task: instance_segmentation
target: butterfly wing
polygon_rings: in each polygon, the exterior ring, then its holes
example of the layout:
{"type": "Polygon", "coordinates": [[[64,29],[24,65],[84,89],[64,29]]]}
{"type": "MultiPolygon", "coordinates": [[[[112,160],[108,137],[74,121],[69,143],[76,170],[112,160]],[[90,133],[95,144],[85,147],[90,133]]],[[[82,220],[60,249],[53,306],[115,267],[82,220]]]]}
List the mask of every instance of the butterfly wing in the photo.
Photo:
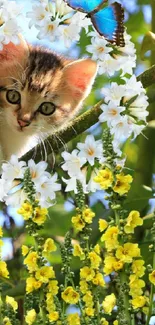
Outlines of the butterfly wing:
{"type": "Polygon", "coordinates": [[[109,42],[114,43],[119,46],[125,46],[125,43],[123,35],[124,31],[123,21],[124,17],[124,11],[121,5],[120,4],[115,2],[115,3],[94,13],[90,14],[92,22],[95,28],[101,36],[104,36],[109,42]]]}
{"type": "Polygon", "coordinates": [[[81,11],[85,13],[89,13],[95,9],[99,6],[108,1],[106,0],[64,0],[70,7],[76,10],[81,11]]]}

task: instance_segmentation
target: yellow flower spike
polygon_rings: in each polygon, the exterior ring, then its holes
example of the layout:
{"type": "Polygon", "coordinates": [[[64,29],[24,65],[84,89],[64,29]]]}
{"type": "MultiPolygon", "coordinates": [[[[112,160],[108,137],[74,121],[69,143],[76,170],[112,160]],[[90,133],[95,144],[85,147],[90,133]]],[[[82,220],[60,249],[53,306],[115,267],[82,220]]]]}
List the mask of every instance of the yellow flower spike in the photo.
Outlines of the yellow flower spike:
{"type": "Polygon", "coordinates": [[[110,169],[106,168],[104,169],[99,171],[98,175],[94,178],[94,180],[97,184],[98,182],[101,187],[101,189],[104,189],[105,190],[112,186],[112,184],[114,180],[113,174],[110,169]]]}
{"type": "Polygon", "coordinates": [[[124,244],[124,246],[119,246],[116,251],[116,257],[121,261],[124,263],[131,263],[134,257],[140,257],[140,250],[138,246],[138,244],[129,243],[125,243],[127,244],[124,244]]]}
{"type": "Polygon", "coordinates": [[[46,239],[46,240],[43,247],[43,254],[48,254],[57,250],[57,248],[55,244],[53,239],[51,238],[50,238],[46,239]]]}
{"type": "Polygon", "coordinates": [[[6,262],[2,261],[0,261],[0,277],[8,278],[9,277],[9,273],[7,269],[7,265],[6,262]]]}
{"type": "Polygon", "coordinates": [[[4,325],[12,325],[12,324],[9,318],[8,317],[4,317],[3,322],[4,325]]]}
{"type": "Polygon", "coordinates": [[[144,219],[140,218],[140,213],[138,211],[134,210],[130,212],[127,218],[126,222],[127,222],[125,226],[124,225],[124,229],[125,233],[130,234],[130,233],[134,233],[134,229],[138,226],[141,226],[143,224],[143,220],[144,219]]]}
{"type": "Polygon", "coordinates": [[[78,231],[82,231],[85,226],[85,222],[82,220],[81,215],[76,215],[78,216],[72,217],[72,220],[71,218],[74,228],[78,231]]]}
{"type": "Polygon", "coordinates": [[[73,288],[74,287],[68,286],[62,293],[61,295],[63,300],[67,303],[70,304],[74,304],[78,303],[79,299],[79,293],[76,292],[73,288]]]}
{"type": "Polygon", "coordinates": [[[90,224],[92,223],[92,219],[95,217],[95,213],[94,212],[93,213],[91,209],[87,208],[83,210],[82,215],[83,220],[87,223],[90,224]]]}
{"type": "Polygon", "coordinates": [[[51,322],[54,322],[58,320],[59,318],[59,313],[56,311],[52,311],[54,312],[49,313],[48,317],[51,322]]]}
{"type": "Polygon", "coordinates": [[[85,308],[85,312],[87,316],[92,317],[93,317],[95,313],[95,309],[90,307],[86,307],[88,308],[85,308]]]}
{"type": "Polygon", "coordinates": [[[133,307],[133,309],[141,308],[144,307],[147,301],[145,296],[139,296],[135,297],[135,298],[131,300],[131,303],[133,307]]]}
{"type": "Polygon", "coordinates": [[[49,292],[53,295],[57,295],[58,291],[59,291],[58,282],[57,280],[50,280],[48,286],[48,288],[49,292]]]}
{"type": "Polygon", "coordinates": [[[28,254],[29,250],[29,249],[26,245],[22,245],[21,250],[22,248],[22,255],[25,256],[28,254]]]}
{"type": "Polygon", "coordinates": [[[0,237],[3,237],[3,231],[1,225],[0,228],[0,237]]]}
{"type": "Polygon", "coordinates": [[[100,232],[103,232],[108,226],[108,222],[104,219],[99,219],[99,228],[100,232]]]}
{"type": "Polygon", "coordinates": [[[27,267],[30,273],[31,273],[37,270],[38,268],[37,262],[38,256],[37,252],[30,252],[24,260],[24,262],[23,262],[27,267]]]}
{"type": "Polygon", "coordinates": [[[113,227],[109,227],[103,235],[102,235],[101,239],[102,243],[103,241],[105,242],[105,246],[107,250],[108,251],[112,251],[112,250],[117,248],[119,244],[118,239],[119,230],[118,227],[114,226],[113,227]]]}
{"type": "Polygon", "coordinates": [[[84,303],[85,301],[86,307],[91,307],[89,308],[93,307],[94,303],[93,302],[93,297],[91,291],[87,291],[85,295],[84,294],[83,299],[84,303]]]}
{"type": "Polygon", "coordinates": [[[31,218],[32,217],[33,209],[31,203],[27,201],[28,202],[23,203],[23,204],[17,211],[17,213],[23,216],[24,220],[27,220],[31,218]]]}
{"type": "Polygon", "coordinates": [[[123,174],[125,173],[121,173],[116,175],[116,183],[114,187],[113,188],[114,192],[118,193],[121,196],[127,194],[130,189],[131,185],[129,184],[131,184],[133,180],[132,176],[128,174],[126,175],[123,174]]]}
{"type": "Polygon", "coordinates": [[[92,283],[95,285],[103,287],[106,285],[102,274],[101,273],[97,273],[95,277],[93,278],[92,283]]]}
{"type": "Polygon", "coordinates": [[[32,309],[28,311],[25,318],[26,324],[31,325],[35,322],[36,318],[37,315],[35,310],[33,309],[32,309]]]}
{"type": "Polygon", "coordinates": [[[72,324],[76,325],[80,325],[80,318],[78,314],[79,313],[75,313],[73,314],[69,314],[67,317],[67,321],[68,325],[74,325],[72,324]]]}
{"type": "Polygon", "coordinates": [[[6,304],[9,304],[13,309],[15,313],[16,309],[17,311],[18,305],[16,301],[13,297],[7,296],[6,297],[6,304]]]}
{"type": "Polygon", "coordinates": [[[94,270],[86,266],[80,269],[80,277],[81,279],[85,279],[87,281],[91,281],[95,276],[95,274],[94,270]]]}
{"type": "Polygon", "coordinates": [[[42,282],[43,283],[48,283],[49,281],[49,279],[54,278],[55,278],[55,273],[52,266],[45,266],[41,267],[41,268],[37,270],[35,275],[36,279],[42,282]]]}
{"type": "Polygon", "coordinates": [[[109,322],[104,318],[102,318],[101,321],[101,325],[109,325],[109,322]]]}
{"type": "Polygon", "coordinates": [[[39,289],[41,287],[42,283],[41,281],[37,281],[34,277],[28,277],[26,280],[26,292],[29,293],[33,292],[35,290],[39,289]]]}
{"type": "Polygon", "coordinates": [[[50,313],[54,311],[56,311],[56,307],[54,301],[54,299],[52,293],[47,293],[46,296],[46,310],[50,313]]]}
{"type": "Polygon", "coordinates": [[[91,263],[91,267],[95,269],[98,269],[102,260],[100,256],[99,256],[93,251],[88,254],[88,258],[89,258],[91,263]]]}
{"type": "Polygon", "coordinates": [[[149,274],[149,280],[154,286],[155,284],[155,270],[153,270],[152,273],[149,274]]]}
{"type": "Polygon", "coordinates": [[[73,256],[79,257],[81,259],[79,260],[84,260],[85,259],[85,255],[80,245],[78,244],[76,244],[74,245],[73,256]]]}
{"type": "Polygon", "coordinates": [[[142,265],[144,265],[144,261],[140,259],[136,260],[134,260],[132,264],[132,272],[136,274],[137,277],[142,277],[144,275],[145,271],[146,268],[142,265]]]}
{"type": "Polygon", "coordinates": [[[104,260],[104,264],[103,273],[104,271],[105,275],[108,275],[114,271],[114,265],[113,267],[114,263],[118,260],[113,256],[106,256],[104,260]]]}
{"type": "Polygon", "coordinates": [[[99,255],[100,255],[100,251],[101,251],[99,244],[96,244],[94,247],[94,251],[99,255]]]}
{"type": "Polygon", "coordinates": [[[114,294],[113,293],[110,295],[106,296],[102,304],[104,311],[106,314],[111,314],[112,311],[116,304],[116,298],[114,294]]]}
{"type": "Polygon", "coordinates": [[[46,208],[36,207],[34,211],[34,215],[32,219],[34,223],[38,224],[36,225],[41,225],[45,222],[47,217],[48,211],[46,208]]]}
{"type": "Polygon", "coordinates": [[[118,320],[115,320],[113,323],[113,325],[119,325],[118,320]]]}
{"type": "Polygon", "coordinates": [[[130,294],[132,297],[141,296],[142,294],[142,288],[145,287],[145,282],[141,279],[137,278],[135,274],[131,275],[130,274],[129,280],[130,280],[129,284],[130,290],[130,294]]]}

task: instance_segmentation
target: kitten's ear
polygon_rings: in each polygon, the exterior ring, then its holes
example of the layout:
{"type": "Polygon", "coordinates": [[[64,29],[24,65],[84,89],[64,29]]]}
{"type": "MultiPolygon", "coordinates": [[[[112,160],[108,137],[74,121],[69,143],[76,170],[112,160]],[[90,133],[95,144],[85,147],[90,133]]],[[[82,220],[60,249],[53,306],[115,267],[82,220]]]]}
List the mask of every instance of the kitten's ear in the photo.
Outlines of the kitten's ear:
{"type": "Polygon", "coordinates": [[[10,63],[8,62],[13,63],[14,61],[18,61],[23,60],[23,59],[28,52],[28,45],[27,43],[21,35],[19,35],[20,43],[17,45],[11,42],[9,44],[5,45],[4,46],[2,51],[0,51],[0,63],[3,64],[5,62],[10,63]]]}
{"type": "Polygon", "coordinates": [[[64,71],[64,77],[65,81],[68,85],[73,94],[78,97],[86,97],[90,91],[94,81],[97,71],[97,63],[93,61],[90,59],[81,59],[83,60],[78,60],[70,63],[65,66],[64,71]]]}

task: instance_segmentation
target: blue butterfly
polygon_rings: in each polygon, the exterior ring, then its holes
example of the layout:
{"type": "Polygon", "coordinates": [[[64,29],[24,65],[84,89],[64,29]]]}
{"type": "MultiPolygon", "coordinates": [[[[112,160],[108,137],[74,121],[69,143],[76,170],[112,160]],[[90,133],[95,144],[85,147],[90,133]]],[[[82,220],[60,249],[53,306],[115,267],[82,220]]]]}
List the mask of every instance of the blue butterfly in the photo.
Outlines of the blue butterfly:
{"type": "Polygon", "coordinates": [[[124,17],[124,11],[122,7],[119,3],[115,2],[112,4],[108,6],[104,7],[105,2],[107,2],[107,0],[64,0],[70,7],[76,10],[86,13],[88,17],[90,17],[91,20],[95,28],[101,36],[104,36],[108,41],[122,47],[126,46],[125,45],[125,43],[123,35],[124,31],[123,21],[124,17]]]}

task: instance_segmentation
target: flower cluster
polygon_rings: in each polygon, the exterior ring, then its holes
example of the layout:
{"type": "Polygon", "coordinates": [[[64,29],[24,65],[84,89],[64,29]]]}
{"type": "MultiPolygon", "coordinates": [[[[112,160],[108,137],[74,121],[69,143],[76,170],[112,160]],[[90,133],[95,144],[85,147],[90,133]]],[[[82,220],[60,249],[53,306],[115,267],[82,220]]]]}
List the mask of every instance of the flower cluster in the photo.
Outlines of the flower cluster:
{"type": "Polygon", "coordinates": [[[10,43],[8,42],[12,42],[15,44],[19,44],[20,40],[18,35],[21,31],[21,27],[18,24],[16,19],[22,12],[22,7],[14,1],[2,0],[0,2],[0,50],[2,50],[4,45],[10,43]]]}
{"type": "Polygon", "coordinates": [[[129,79],[124,78],[124,84],[119,85],[113,81],[109,87],[101,90],[105,103],[100,106],[103,112],[99,117],[100,122],[106,122],[114,138],[114,147],[122,140],[126,139],[133,134],[135,139],[142,131],[146,125],[146,119],[148,112],[146,109],[148,105],[148,99],[146,95],[146,92],[143,87],[141,82],[136,80],[136,76],[132,75],[129,79]]]}
{"type": "Polygon", "coordinates": [[[71,46],[73,42],[78,41],[80,37],[81,28],[84,27],[86,31],[88,31],[88,27],[91,23],[90,19],[86,17],[86,15],[82,13],[76,12],[69,7],[63,0],[57,0],[50,2],[47,0],[42,1],[38,4],[32,6],[32,11],[27,13],[27,17],[30,18],[29,26],[30,28],[34,25],[39,31],[37,37],[40,39],[46,38],[53,42],[59,40],[63,41],[66,47],[71,46]]]}
{"type": "MultiPolygon", "coordinates": [[[[39,200],[39,203],[42,208],[46,208],[53,205],[56,196],[55,192],[60,190],[61,186],[57,182],[57,174],[52,175],[46,171],[47,166],[47,162],[40,162],[37,164],[32,160],[33,159],[29,160],[27,166],[24,161],[18,161],[18,159],[14,154],[8,163],[4,163],[2,166],[2,177],[0,181],[0,201],[5,201],[6,205],[11,205],[16,207],[21,206],[24,202],[28,201],[28,197],[25,191],[24,186],[24,177],[26,170],[29,170],[34,187],[35,193],[35,200],[39,200]]],[[[31,214],[31,206],[26,203],[23,207],[27,212],[24,213],[25,219],[29,218],[31,214]]],[[[43,210],[39,210],[36,207],[35,215],[40,215],[40,212],[44,214],[43,210]]]]}
{"type": "Polygon", "coordinates": [[[92,54],[92,59],[97,61],[99,66],[99,70],[98,71],[100,75],[105,74],[110,76],[111,77],[117,71],[121,71],[122,75],[128,74],[132,75],[133,71],[133,67],[134,69],[136,65],[136,57],[134,44],[130,41],[131,37],[125,31],[124,35],[125,43],[125,47],[119,47],[115,46],[115,49],[112,45],[110,46],[108,42],[95,31],[93,31],[88,34],[91,38],[91,45],[87,45],[86,49],[87,51],[88,52],[92,54]],[[128,64],[125,63],[128,61],[128,64]]]}

